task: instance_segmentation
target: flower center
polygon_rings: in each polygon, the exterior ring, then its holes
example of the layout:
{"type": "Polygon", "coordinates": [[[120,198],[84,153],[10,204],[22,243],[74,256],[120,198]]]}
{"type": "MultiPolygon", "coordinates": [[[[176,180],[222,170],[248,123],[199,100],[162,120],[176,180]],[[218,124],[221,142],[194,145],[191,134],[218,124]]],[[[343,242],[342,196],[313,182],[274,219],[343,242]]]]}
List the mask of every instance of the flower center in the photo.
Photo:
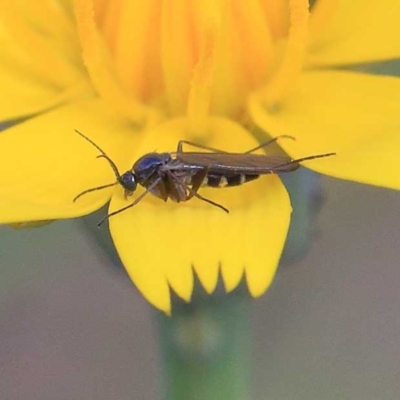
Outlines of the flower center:
{"type": "Polygon", "coordinates": [[[279,1],[273,0],[250,0],[246,1],[224,0],[145,0],[92,0],[96,24],[113,60],[119,82],[132,99],[148,106],[162,109],[164,113],[171,116],[188,115],[194,126],[201,130],[208,115],[222,115],[237,119],[243,118],[246,110],[246,98],[253,90],[262,90],[268,103],[271,107],[284,97],[293,85],[302,67],[307,38],[308,22],[308,0],[298,0],[279,1]]]}

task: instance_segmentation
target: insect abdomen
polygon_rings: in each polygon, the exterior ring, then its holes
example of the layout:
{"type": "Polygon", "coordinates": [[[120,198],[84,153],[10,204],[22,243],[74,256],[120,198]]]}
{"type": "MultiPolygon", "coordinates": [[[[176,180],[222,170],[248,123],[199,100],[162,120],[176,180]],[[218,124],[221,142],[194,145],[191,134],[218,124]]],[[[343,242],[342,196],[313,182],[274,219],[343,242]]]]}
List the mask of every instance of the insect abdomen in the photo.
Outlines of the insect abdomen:
{"type": "Polygon", "coordinates": [[[231,175],[213,174],[208,174],[204,181],[203,185],[206,186],[216,188],[220,188],[234,186],[238,186],[250,181],[257,179],[260,175],[240,174],[231,175]]]}

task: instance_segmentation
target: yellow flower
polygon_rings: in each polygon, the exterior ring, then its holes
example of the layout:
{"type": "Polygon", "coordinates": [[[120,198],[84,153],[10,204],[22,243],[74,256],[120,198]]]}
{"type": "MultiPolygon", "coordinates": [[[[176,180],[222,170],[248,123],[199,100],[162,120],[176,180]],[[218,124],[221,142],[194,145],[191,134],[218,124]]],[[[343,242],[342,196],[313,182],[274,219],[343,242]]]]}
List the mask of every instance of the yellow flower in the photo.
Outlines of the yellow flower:
{"type": "MultiPolygon", "coordinates": [[[[333,176],[399,189],[400,130],[400,80],[395,77],[370,75],[348,71],[338,66],[392,59],[400,56],[399,1],[319,0],[309,14],[307,1],[301,0],[191,0],[140,0],[10,1],[0,0],[0,79],[2,90],[0,120],[24,120],[0,135],[0,221],[8,223],[77,217],[94,211],[110,200],[109,213],[128,205],[120,186],[92,192],[73,202],[75,196],[86,189],[114,182],[115,176],[107,162],[95,158],[99,152],[73,130],[80,130],[105,151],[122,172],[131,168],[134,161],[149,151],[175,151],[178,140],[185,139],[230,151],[241,152],[257,145],[250,131],[255,125],[272,135],[291,134],[298,140],[279,143],[292,158],[335,151],[338,156],[306,163],[308,167],[333,176]]],[[[203,188],[201,193],[231,210],[229,215],[197,199],[179,205],[148,196],[136,206],[110,219],[110,229],[116,247],[133,281],[150,302],[166,312],[170,311],[170,288],[186,301],[191,299],[194,271],[207,292],[213,292],[220,273],[227,291],[234,289],[244,275],[252,296],[261,295],[272,281],[288,229],[291,208],[287,194],[278,176],[269,176],[241,187],[221,190],[203,188]]]]}

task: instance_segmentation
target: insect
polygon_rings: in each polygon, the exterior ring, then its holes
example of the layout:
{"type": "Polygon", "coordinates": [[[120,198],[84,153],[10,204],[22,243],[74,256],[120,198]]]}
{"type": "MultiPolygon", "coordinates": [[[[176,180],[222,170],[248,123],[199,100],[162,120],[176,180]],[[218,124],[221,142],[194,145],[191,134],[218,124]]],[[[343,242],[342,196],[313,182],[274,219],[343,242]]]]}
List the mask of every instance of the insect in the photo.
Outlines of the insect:
{"type": "Polygon", "coordinates": [[[77,201],[82,196],[91,192],[104,189],[118,184],[123,187],[125,199],[131,196],[140,184],[146,190],[128,205],[109,214],[99,222],[99,226],[111,217],[124,211],[136,205],[149,193],[165,201],[169,199],[177,203],[187,201],[195,197],[229,213],[227,208],[199,194],[199,189],[203,186],[218,188],[237,186],[256,179],[265,174],[277,174],[291,172],[300,168],[300,162],[332,156],[337,153],[318,154],[297,159],[281,156],[272,156],[264,154],[254,154],[255,151],[264,148],[280,139],[285,138],[294,140],[292,136],[284,135],[278,136],[243,153],[231,153],[183,140],[179,141],[176,152],[148,153],[138,159],[131,169],[121,174],[115,164],[101,148],[85,135],[76,130],[77,133],[95,147],[101,153],[97,157],[106,159],[114,172],[116,178],[115,182],[85,190],[76,196],[73,201],[77,201]],[[207,151],[189,152],[183,151],[183,145],[188,145],[207,151]]]}

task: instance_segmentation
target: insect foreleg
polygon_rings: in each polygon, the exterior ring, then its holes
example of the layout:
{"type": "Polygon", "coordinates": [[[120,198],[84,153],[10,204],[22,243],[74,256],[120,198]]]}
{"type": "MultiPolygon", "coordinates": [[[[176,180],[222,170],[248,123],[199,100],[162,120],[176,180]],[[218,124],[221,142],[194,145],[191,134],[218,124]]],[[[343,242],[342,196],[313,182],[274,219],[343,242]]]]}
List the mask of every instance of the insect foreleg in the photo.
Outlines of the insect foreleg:
{"type": "Polygon", "coordinates": [[[161,182],[162,178],[158,178],[147,188],[145,192],[144,192],[139,196],[130,204],[109,214],[105,217],[98,223],[98,227],[99,227],[107,220],[111,217],[116,215],[136,205],[137,204],[150,192],[161,182]]]}

